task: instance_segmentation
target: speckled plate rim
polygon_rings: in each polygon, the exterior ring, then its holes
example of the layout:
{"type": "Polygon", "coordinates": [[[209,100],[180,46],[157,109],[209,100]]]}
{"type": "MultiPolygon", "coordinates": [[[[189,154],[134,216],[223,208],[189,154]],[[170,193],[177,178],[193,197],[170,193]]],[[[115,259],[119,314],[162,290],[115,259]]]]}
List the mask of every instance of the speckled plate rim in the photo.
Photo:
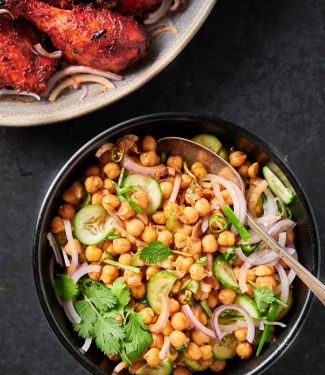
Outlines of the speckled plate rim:
{"type": "Polygon", "coordinates": [[[158,74],[170,63],[176,58],[178,54],[182,51],[195,35],[202,25],[214,7],[218,0],[207,0],[203,5],[202,10],[193,23],[191,23],[191,27],[175,44],[174,48],[172,48],[161,57],[152,63],[140,77],[135,79],[124,87],[116,89],[116,94],[108,98],[104,96],[100,96],[94,103],[84,103],[84,107],[80,107],[64,112],[49,111],[46,117],[41,118],[40,116],[37,118],[30,116],[25,117],[19,116],[6,117],[0,114],[0,126],[13,127],[24,127],[35,126],[58,123],[85,115],[100,109],[113,103],[133,92],[142,86],[158,74]]]}

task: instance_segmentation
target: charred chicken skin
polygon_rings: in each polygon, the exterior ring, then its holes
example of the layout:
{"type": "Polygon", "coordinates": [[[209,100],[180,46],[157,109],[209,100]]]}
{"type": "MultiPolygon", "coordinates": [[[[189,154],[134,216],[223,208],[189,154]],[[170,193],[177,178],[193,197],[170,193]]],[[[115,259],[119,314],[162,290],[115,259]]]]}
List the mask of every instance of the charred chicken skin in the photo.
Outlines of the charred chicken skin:
{"type": "Polygon", "coordinates": [[[40,37],[36,30],[25,20],[17,20],[13,21],[8,15],[0,15],[0,87],[11,87],[18,91],[26,91],[40,94],[46,90],[46,84],[56,67],[56,62],[49,58],[35,55],[32,51],[32,46],[40,42],[40,37]]]}
{"type": "Polygon", "coordinates": [[[91,5],[77,5],[70,10],[59,9],[37,0],[4,0],[5,7],[16,17],[20,16],[29,19],[41,30],[49,35],[55,47],[62,52],[65,60],[72,64],[77,64],[114,72],[120,72],[133,62],[146,55],[147,45],[147,39],[141,27],[132,19],[106,9],[95,8],[91,5]]]}
{"type": "Polygon", "coordinates": [[[160,4],[162,0],[120,0],[120,1],[117,6],[117,10],[128,14],[141,14],[154,10],[160,4]]]}

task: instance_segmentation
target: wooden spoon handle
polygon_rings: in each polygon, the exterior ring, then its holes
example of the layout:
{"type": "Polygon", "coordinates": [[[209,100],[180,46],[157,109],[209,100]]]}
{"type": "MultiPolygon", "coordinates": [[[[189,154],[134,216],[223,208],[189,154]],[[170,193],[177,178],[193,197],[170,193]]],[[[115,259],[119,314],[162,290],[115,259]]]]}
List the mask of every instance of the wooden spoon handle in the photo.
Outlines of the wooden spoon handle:
{"type": "Polygon", "coordinates": [[[325,306],[325,285],[320,281],[313,275],[293,257],[284,249],[257,224],[253,218],[248,214],[247,217],[247,223],[250,228],[265,242],[269,245],[271,249],[275,251],[279,256],[297,275],[302,281],[314,294],[325,306]]]}

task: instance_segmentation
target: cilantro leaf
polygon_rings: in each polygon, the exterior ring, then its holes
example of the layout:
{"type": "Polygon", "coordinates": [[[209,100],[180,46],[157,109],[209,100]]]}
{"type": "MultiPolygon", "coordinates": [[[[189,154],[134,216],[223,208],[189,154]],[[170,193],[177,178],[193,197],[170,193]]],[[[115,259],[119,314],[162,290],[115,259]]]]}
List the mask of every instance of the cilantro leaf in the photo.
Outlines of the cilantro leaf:
{"type": "Polygon", "coordinates": [[[132,360],[135,360],[139,358],[152,341],[152,336],[148,330],[148,326],[144,324],[142,315],[131,310],[127,324],[125,326],[126,339],[123,343],[126,355],[132,360]]]}
{"type": "Polygon", "coordinates": [[[114,307],[116,305],[117,301],[116,297],[112,294],[111,290],[108,287],[99,285],[96,283],[91,283],[90,285],[86,286],[85,290],[85,294],[88,298],[91,303],[93,303],[98,310],[103,311],[107,310],[114,307]]]}
{"type": "Polygon", "coordinates": [[[273,292],[271,288],[267,287],[263,286],[265,287],[255,287],[254,290],[254,295],[256,303],[261,313],[264,313],[267,309],[269,305],[275,301],[275,297],[273,292]]]}
{"type": "Polygon", "coordinates": [[[84,300],[78,301],[76,302],[75,307],[75,308],[81,319],[81,321],[79,324],[75,323],[73,325],[75,330],[82,338],[86,338],[92,336],[93,329],[97,319],[97,315],[95,311],[92,307],[90,303],[85,299],[84,300]]]}
{"type": "Polygon", "coordinates": [[[78,286],[69,276],[65,275],[60,275],[59,277],[54,280],[54,289],[57,296],[67,301],[74,297],[78,294],[78,286]]]}
{"type": "Polygon", "coordinates": [[[117,298],[119,305],[124,307],[129,303],[130,299],[130,290],[122,279],[117,279],[113,284],[109,286],[110,289],[113,295],[117,298]]]}
{"type": "Polygon", "coordinates": [[[115,319],[111,318],[103,318],[100,314],[94,326],[94,336],[96,344],[101,351],[106,355],[115,355],[119,353],[120,345],[120,340],[123,340],[125,337],[125,333],[121,323],[115,319]]]}
{"type": "Polygon", "coordinates": [[[160,262],[161,262],[167,259],[171,252],[170,248],[160,241],[153,241],[146,247],[141,250],[140,254],[140,258],[144,261],[149,263],[150,264],[154,264],[160,262]]]}

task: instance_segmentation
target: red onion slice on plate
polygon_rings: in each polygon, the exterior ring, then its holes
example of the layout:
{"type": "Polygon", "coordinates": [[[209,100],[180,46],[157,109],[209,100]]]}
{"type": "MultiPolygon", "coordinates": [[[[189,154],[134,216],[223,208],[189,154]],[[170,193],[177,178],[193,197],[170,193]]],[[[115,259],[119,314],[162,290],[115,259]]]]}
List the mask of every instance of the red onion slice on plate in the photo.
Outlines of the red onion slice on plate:
{"type": "Polygon", "coordinates": [[[80,317],[76,311],[72,300],[68,300],[70,301],[64,301],[63,303],[63,307],[66,314],[69,320],[78,324],[81,322],[81,318],[80,317]]]}
{"type": "Polygon", "coordinates": [[[53,251],[56,262],[62,267],[64,267],[64,264],[61,256],[60,251],[57,244],[53,234],[51,233],[53,232],[49,232],[47,235],[47,239],[53,251]]]}
{"type": "Polygon", "coordinates": [[[101,266],[99,265],[90,265],[86,264],[85,266],[83,265],[71,275],[71,279],[76,283],[78,283],[79,279],[85,275],[92,272],[100,272],[101,268],[101,266]]]}
{"type": "Polygon", "coordinates": [[[166,325],[169,317],[170,309],[170,303],[168,295],[165,291],[162,294],[162,301],[161,312],[158,319],[156,323],[150,326],[150,331],[153,333],[157,334],[161,332],[162,332],[166,325]]]}
{"type": "Polygon", "coordinates": [[[174,203],[176,200],[181,184],[181,176],[178,172],[175,177],[174,182],[173,189],[169,199],[169,202],[174,203]]]}
{"type": "Polygon", "coordinates": [[[86,338],[84,343],[82,347],[81,346],[81,350],[85,353],[89,350],[90,347],[92,342],[92,338],[91,337],[87,337],[89,338],[86,338]]]}
{"type": "Polygon", "coordinates": [[[168,336],[164,336],[164,342],[159,354],[159,358],[162,360],[164,360],[167,356],[170,349],[171,344],[170,337],[168,336]]]}
{"type": "Polygon", "coordinates": [[[214,332],[210,329],[204,326],[195,316],[190,306],[188,305],[183,305],[182,307],[185,314],[188,318],[194,327],[203,333],[210,337],[215,338],[215,336],[214,332]]]}
{"type": "Polygon", "coordinates": [[[162,164],[157,166],[151,167],[146,167],[142,165],[136,161],[130,156],[126,154],[122,158],[121,162],[122,166],[127,170],[136,173],[152,177],[160,177],[166,175],[168,170],[166,166],[162,165],[162,164]]]}
{"type": "Polygon", "coordinates": [[[78,265],[78,253],[73,237],[72,233],[72,229],[70,221],[66,219],[64,219],[64,224],[66,236],[68,240],[69,246],[71,250],[72,255],[71,258],[71,263],[69,271],[70,276],[75,271],[78,265]]]}
{"type": "Polygon", "coordinates": [[[144,24],[147,25],[151,25],[155,23],[165,16],[167,13],[169,9],[172,2],[172,0],[163,0],[158,8],[158,9],[151,13],[149,15],[144,21],[144,24]]]}

